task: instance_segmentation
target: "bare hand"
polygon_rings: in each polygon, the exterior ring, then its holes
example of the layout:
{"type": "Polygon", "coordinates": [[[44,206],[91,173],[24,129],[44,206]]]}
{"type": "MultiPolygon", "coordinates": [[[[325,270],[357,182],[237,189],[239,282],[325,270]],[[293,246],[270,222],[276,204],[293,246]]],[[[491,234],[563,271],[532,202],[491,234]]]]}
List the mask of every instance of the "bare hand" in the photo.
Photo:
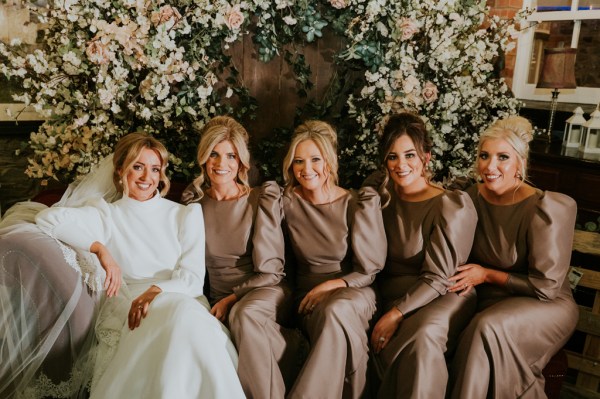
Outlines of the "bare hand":
{"type": "Polygon", "coordinates": [[[486,281],[487,269],[477,264],[465,264],[457,268],[457,274],[449,278],[449,281],[456,283],[447,290],[450,292],[455,292],[462,291],[458,294],[462,297],[472,290],[474,286],[478,285],[486,281]]]}
{"type": "Polygon", "coordinates": [[[135,328],[139,327],[142,319],[146,317],[148,310],[150,304],[156,296],[163,291],[157,286],[153,285],[131,302],[131,306],[128,317],[128,323],[130,330],[134,330],[135,328]]]}
{"type": "Polygon", "coordinates": [[[95,253],[106,274],[104,288],[108,297],[112,297],[117,295],[121,285],[121,269],[108,250],[102,243],[95,241],[90,248],[90,252],[95,253]]]}
{"type": "Polygon", "coordinates": [[[220,321],[223,323],[226,323],[230,310],[237,301],[237,296],[234,294],[230,294],[230,295],[218,301],[211,309],[210,313],[216,317],[220,321]]]}
{"type": "Polygon", "coordinates": [[[403,318],[402,312],[395,307],[393,307],[379,319],[374,328],[371,337],[371,345],[375,352],[378,353],[386,346],[391,338],[398,328],[403,318]]]}
{"type": "Polygon", "coordinates": [[[340,288],[347,287],[346,282],[342,279],[332,279],[324,282],[316,286],[305,295],[301,302],[299,306],[298,313],[306,315],[312,312],[316,306],[324,300],[328,296],[334,291],[340,288]]]}

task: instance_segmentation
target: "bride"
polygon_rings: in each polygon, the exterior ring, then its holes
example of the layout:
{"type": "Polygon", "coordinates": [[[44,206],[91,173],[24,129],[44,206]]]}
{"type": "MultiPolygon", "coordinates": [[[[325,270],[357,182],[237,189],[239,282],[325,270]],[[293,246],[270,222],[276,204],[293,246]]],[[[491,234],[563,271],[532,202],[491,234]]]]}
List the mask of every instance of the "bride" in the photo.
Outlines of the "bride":
{"type": "Polygon", "coordinates": [[[88,251],[95,254],[106,274],[104,285],[106,296],[96,323],[96,335],[99,340],[91,390],[91,398],[124,398],[128,397],[167,398],[244,397],[236,372],[237,354],[225,328],[209,312],[209,305],[203,294],[204,274],[204,228],[202,210],[199,205],[184,206],[162,198],[169,188],[169,181],[165,173],[168,155],[164,146],[154,138],[138,133],[132,133],[123,137],[116,146],[112,165],[107,163],[96,172],[98,176],[86,179],[91,189],[80,187],[69,194],[76,197],[89,196],[89,191],[103,193],[101,175],[111,173],[114,185],[123,198],[109,204],[97,195],[81,207],[54,207],[41,211],[35,219],[43,231],[81,251],[88,251]]]}

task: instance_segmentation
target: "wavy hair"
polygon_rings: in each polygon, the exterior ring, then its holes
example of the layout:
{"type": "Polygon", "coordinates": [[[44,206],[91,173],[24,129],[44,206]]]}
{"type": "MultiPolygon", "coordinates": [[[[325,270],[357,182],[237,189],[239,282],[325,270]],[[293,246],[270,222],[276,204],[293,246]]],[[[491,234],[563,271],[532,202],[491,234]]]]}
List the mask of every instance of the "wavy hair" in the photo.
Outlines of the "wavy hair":
{"type": "Polygon", "coordinates": [[[433,144],[423,120],[419,115],[408,111],[404,111],[387,117],[383,122],[383,128],[379,143],[380,163],[380,167],[385,177],[378,189],[382,198],[382,208],[385,208],[389,203],[391,198],[387,187],[390,177],[386,161],[392,147],[398,138],[405,135],[409,137],[414,143],[417,154],[423,163],[423,173],[427,181],[431,179],[431,174],[427,166],[427,154],[431,153],[433,144]]]}
{"type": "Polygon", "coordinates": [[[158,188],[161,196],[165,196],[168,192],[170,188],[170,181],[166,174],[166,169],[168,165],[168,159],[169,155],[167,149],[161,142],[145,133],[135,132],[124,136],[117,142],[114,153],[113,160],[114,171],[113,172],[113,182],[118,191],[128,197],[128,187],[127,174],[131,169],[144,149],[152,149],[157,155],[161,162],[160,174],[158,188]]]}
{"type": "Polygon", "coordinates": [[[218,116],[211,119],[203,128],[201,132],[201,138],[197,150],[197,161],[200,168],[200,174],[193,180],[191,190],[193,192],[184,199],[184,203],[197,202],[204,196],[204,192],[210,187],[210,181],[207,177],[206,168],[206,163],[215,146],[224,141],[230,141],[236,150],[239,160],[239,167],[236,181],[242,185],[244,194],[250,191],[250,186],[248,180],[248,172],[250,168],[250,154],[248,148],[249,135],[245,128],[233,118],[228,116],[218,116]]]}

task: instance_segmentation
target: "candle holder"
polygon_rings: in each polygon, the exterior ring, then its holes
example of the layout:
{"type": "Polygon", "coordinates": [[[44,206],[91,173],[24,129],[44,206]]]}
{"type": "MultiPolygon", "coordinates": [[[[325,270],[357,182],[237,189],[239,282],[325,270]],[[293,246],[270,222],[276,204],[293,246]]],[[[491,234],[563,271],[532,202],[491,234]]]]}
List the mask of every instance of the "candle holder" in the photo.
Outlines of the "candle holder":
{"type": "Polygon", "coordinates": [[[581,145],[583,135],[582,134],[582,130],[583,126],[586,122],[586,120],[583,116],[584,113],[581,107],[577,107],[574,111],[572,116],[566,120],[564,132],[562,146],[568,148],[579,148],[581,145]]]}
{"type": "Polygon", "coordinates": [[[590,115],[590,119],[583,125],[582,134],[582,142],[579,148],[580,152],[584,153],[584,157],[591,154],[595,156],[600,153],[600,111],[598,108],[590,115]]]}

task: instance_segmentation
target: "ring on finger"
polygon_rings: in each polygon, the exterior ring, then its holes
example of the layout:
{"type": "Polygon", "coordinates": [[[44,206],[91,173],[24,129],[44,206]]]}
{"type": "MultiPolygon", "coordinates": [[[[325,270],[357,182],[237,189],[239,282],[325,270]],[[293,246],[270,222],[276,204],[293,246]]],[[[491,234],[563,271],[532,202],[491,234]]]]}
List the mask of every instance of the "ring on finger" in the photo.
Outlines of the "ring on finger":
{"type": "Polygon", "coordinates": [[[379,340],[381,342],[385,342],[386,338],[384,337],[380,337],[379,340]]]}

